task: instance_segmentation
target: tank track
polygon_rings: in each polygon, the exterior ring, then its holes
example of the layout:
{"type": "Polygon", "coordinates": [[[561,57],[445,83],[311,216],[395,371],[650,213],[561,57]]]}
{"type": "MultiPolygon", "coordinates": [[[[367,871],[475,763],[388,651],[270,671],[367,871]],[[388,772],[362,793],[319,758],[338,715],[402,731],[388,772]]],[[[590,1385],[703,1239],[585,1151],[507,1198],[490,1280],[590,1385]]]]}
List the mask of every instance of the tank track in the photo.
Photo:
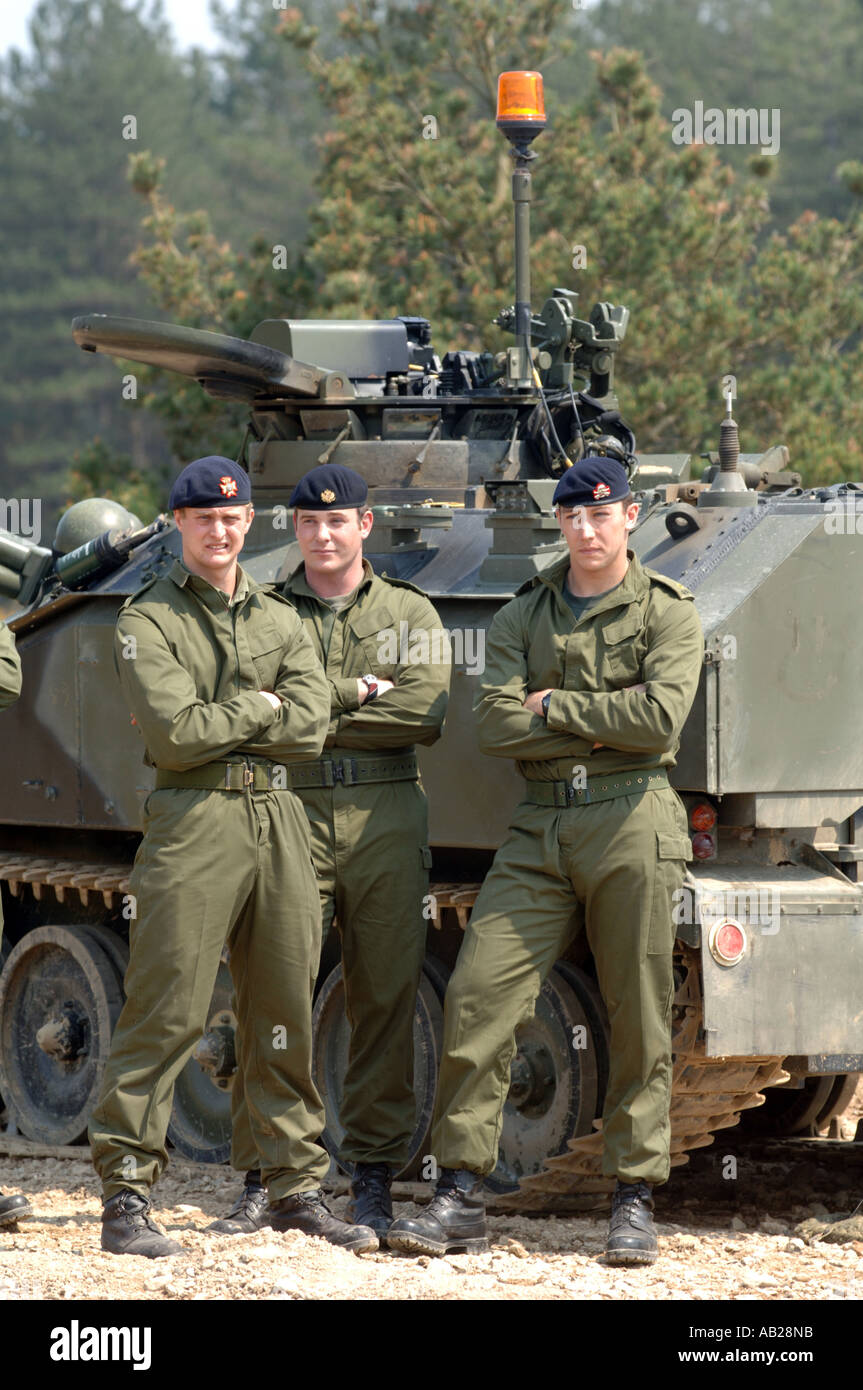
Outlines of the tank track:
{"type": "MultiPolygon", "coordinates": [[[[686,1164],[690,1151],[713,1144],[716,1131],[737,1125],[743,1110],[764,1104],[763,1088],[788,1080],[780,1056],[739,1059],[707,1058],[701,1037],[700,961],[697,952],[684,946],[674,962],[680,969],[680,981],[674,998],[672,1050],[674,1056],[671,1107],[671,1165],[686,1164]]],[[[568,1141],[568,1151],[548,1159],[542,1172],[523,1180],[517,1192],[496,1199],[496,1207],[518,1211],[567,1213],[604,1205],[614,1183],[601,1173],[602,1147],[601,1121],[593,1133],[568,1141]]],[[[107,908],[116,907],[128,889],[131,865],[51,859],[34,854],[0,852],[0,878],[7,881],[10,892],[17,897],[28,884],[38,901],[49,888],[61,903],[73,892],[86,907],[91,894],[100,894],[107,908]]],[[[431,884],[433,923],[440,927],[442,909],[454,910],[461,929],[465,928],[479,889],[479,884],[431,884]]]]}
{"type": "Polygon", "coordinates": [[[6,881],[13,896],[19,896],[23,885],[30,885],[36,899],[40,901],[47,887],[53,890],[59,902],[65,902],[67,893],[76,893],[84,906],[88,905],[90,893],[100,893],[107,908],[114,906],[114,898],[123,896],[128,890],[131,867],[109,863],[48,859],[38,855],[12,852],[0,853],[0,879],[6,881]]]}
{"type": "MultiPolygon", "coordinates": [[[[680,967],[682,976],[674,997],[672,1034],[671,1167],[687,1164],[690,1151],[713,1144],[716,1131],[737,1126],[742,1111],[764,1104],[763,1088],[779,1084],[789,1079],[782,1057],[708,1058],[703,1051],[699,953],[685,946],[675,953],[675,965],[680,967]]],[[[606,1205],[615,1181],[602,1175],[602,1122],[596,1121],[596,1132],[568,1141],[568,1152],[547,1159],[543,1172],[522,1180],[518,1191],[501,1199],[501,1205],[509,1210],[564,1213],[587,1210],[606,1205]]]]}
{"type": "MultiPolygon", "coordinates": [[[[107,908],[113,906],[115,897],[121,897],[128,891],[132,865],[100,862],[53,859],[38,855],[10,851],[0,853],[0,880],[6,881],[13,896],[18,896],[22,885],[30,885],[37,901],[41,899],[46,888],[52,888],[59,902],[63,902],[68,891],[76,892],[83,905],[87,906],[90,892],[99,892],[107,908]]],[[[441,884],[431,884],[433,922],[440,926],[440,908],[453,908],[460,926],[464,930],[479,891],[480,884],[441,884]]]]}
{"type": "MultiPolygon", "coordinates": [[[[738,1125],[742,1111],[764,1105],[763,1088],[787,1082],[789,1074],[783,1067],[783,1057],[709,1058],[704,1054],[699,954],[684,945],[674,955],[680,978],[673,1003],[671,1127],[671,1167],[687,1164],[690,1151],[711,1145],[717,1131],[738,1125]]],[[[615,1181],[602,1175],[602,1122],[597,1120],[594,1133],[568,1141],[568,1152],[546,1159],[543,1172],[522,1180],[517,1191],[496,1199],[496,1209],[526,1212],[571,1213],[606,1206],[615,1181]]],[[[437,908],[454,906],[461,928],[465,928],[479,885],[440,885],[435,888],[437,908]]]]}

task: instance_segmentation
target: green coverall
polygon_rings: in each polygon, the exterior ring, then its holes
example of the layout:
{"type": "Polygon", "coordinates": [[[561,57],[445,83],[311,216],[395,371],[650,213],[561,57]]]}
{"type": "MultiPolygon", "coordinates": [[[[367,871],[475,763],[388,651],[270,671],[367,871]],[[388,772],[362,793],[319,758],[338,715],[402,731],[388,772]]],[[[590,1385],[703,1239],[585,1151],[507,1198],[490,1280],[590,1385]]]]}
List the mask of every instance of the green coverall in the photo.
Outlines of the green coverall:
{"type": "MultiPolygon", "coordinates": [[[[299,791],[311,828],[312,853],[319,879],[324,936],[335,919],[340,935],[351,1043],[339,1119],[345,1131],[339,1157],[351,1163],[387,1163],[397,1171],[405,1165],[415,1124],[413,1081],[413,1016],[428,923],[422,912],[430,864],[426,797],[417,779],[392,780],[386,772],[378,782],[303,788],[299,791]]],[[[447,706],[451,670],[449,637],[424,593],[406,582],[378,577],[364,560],[364,577],[352,602],[335,614],[309,587],[302,564],[285,583],[283,593],[295,607],[325,669],[330,686],[331,716],[323,757],[339,762],[353,758],[359,766],[381,758],[395,761],[412,756],[415,744],[432,745],[440,736],[447,706]],[[397,682],[394,689],[360,706],[356,678],[368,673],[397,682]]],[[[234,1082],[232,1163],[240,1172],[259,1167],[243,1104],[240,1076],[234,1082]]]]}
{"type": "Polygon", "coordinates": [[[695,695],[703,658],[702,630],[691,596],[681,585],[646,569],[632,553],[624,580],[575,620],[561,594],[570,563],[568,555],[528,583],[495,617],[488,634],[486,667],[476,705],[480,746],[488,755],[514,757],[529,785],[480,892],[447,991],[443,1059],[430,1148],[440,1166],[487,1174],[495,1167],[517,1024],[530,1017],[543,980],[583,926],[586,930],[611,1025],[610,1072],[603,1117],[603,1172],[628,1183],[668,1179],[673,924],[671,898],[691,854],[685,809],[659,769],[673,766],[683,725],[695,695]],[[535,805],[544,796],[586,786],[600,796],[604,782],[626,793],[588,804],[535,805]],[[524,708],[525,694],[552,687],[547,721],[524,708]],[[660,789],[643,789],[651,772],[660,789]],[[625,688],[645,682],[645,692],[625,688]]]}
{"type": "MultiPolygon", "coordinates": [[[[0,623],[0,710],[5,709],[17,700],[21,692],[22,683],[21,672],[21,661],[16,649],[14,635],[10,628],[4,623],[0,623]]],[[[2,941],[3,924],[2,899],[0,899],[0,941],[2,941]]]]}
{"type": "Polygon", "coordinates": [[[247,1040],[243,1063],[250,1120],[271,1200],[318,1187],[329,1166],[318,1140],[325,1118],[311,1075],[311,998],[320,950],[320,909],[305,817],[300,801],[288,787],[284,763],[318,756],[326,730],[330,689],[297,615],[280,595],[253,582],[240,569],[233,599],[175,562],[170,572],[127,601],[118,618],[114,651],[122,690],[146,742],[146,761],[157,768],[157,787],[145,802],[144,833],[129,886],[137,907],[131,926],[125,1005],[115,1029],[99,1102],[89,1122],[92,1153],[107,1199],[126,1187],[145,1197],[167,1163],[165,1140],[175,1081],[204,1030],[223,945],[228,941],[238,1016],[247,1040]],[[264,688],[283,698],[277,711],[258,692],[264,688]],[[243,790],[244,760],[256,782],[243,790]],[[238,790],[223,789],[230,778],[238,790]]]}

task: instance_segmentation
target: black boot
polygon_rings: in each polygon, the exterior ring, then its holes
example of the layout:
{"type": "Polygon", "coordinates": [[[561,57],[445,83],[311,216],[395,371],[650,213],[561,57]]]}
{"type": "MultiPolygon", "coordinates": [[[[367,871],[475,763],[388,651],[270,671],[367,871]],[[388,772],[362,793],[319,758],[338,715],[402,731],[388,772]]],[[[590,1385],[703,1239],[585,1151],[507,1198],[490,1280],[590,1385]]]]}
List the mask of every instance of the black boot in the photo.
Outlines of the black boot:
{"type": "Polygon", "coordinates": [[[269,1224],[277,1231],[297,1230],[326,1240],[330,1243],[358,1254],[374,1252],[379,1248],[378,1238],[373,1230],[365,1226],[348,1224],[334,1216],[324,1204],[322,1190],[317,1189],[292,1195],[272,1202],[268,1210],[269,1224]]]}
{"type": "Polygon", "coordinates": [[[420,1216],[412,1219],[401,1219],[392,1225],[387,1235],[387,1243],[391,1249],[418,1254],[443,1255],[452,1250],[463,1250],[476,1253],[488,1251],[488,1246],[482,1177],[469,1170],[443,1168],[437,1184],[435,1196],[420,1216]]]}
{"type": "Polygon", "coordinates": [[[357,1163],[351,1186],[351,1200],[346,1208],[345,1219],[352,1224],[365,1226],[373,1230],[382,1243],[393,1221],[393,1213],[390,1189],[393,1176],[388,1165],[357,1163]]]}
{"type": "Polygon", "coordinates": [[[658,1252],[657,1238],[652,1216],[653,1206],[651,1187],[643,1181],[632,1184],[628,1184],[618,1180],[613,1198],[606,1251],[606,1256],[608,1264],[623,1265],[650,1264],[656,1260],[658,1252]]]}
{"type": "Polygon", "coordinates": [[[226,1217],[215,1221],[206,1228],[207,1232],[225,1235],[251,1234],[268,1225],[268,1196],[265,1188],[262,1184],[260,1170],[251,1170],[246,1173],[243,1192],[226,1217]]]}
{"type": "Polygon", "coordinates": [[[131,1254],[153,1259],[184,1254],[183,1247],[169,1238],[149,1215],[150,1202],[129,1189],[123,1189],[104,1203],[101,1246],[104,1251],[115,1254],[131,1254]]]}
{"type": "Polygon", "coordinates": [[[32,1215],[32,1210],[26,1197],[20,1194],[4,1196],[0,1193],[0,1227],[11,1226],[14,1230],[15,1224],[18,1220],[26,1219],[32,1215]]]}

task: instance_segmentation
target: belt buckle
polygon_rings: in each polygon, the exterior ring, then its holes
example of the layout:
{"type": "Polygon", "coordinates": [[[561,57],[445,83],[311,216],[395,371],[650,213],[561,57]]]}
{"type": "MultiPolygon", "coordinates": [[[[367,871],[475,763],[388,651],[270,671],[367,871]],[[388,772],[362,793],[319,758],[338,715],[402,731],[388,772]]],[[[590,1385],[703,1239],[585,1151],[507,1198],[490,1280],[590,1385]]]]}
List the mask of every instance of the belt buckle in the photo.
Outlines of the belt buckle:
{"type": "Polygon", "coordinates": [[[340,781],[344,786],[344,765],[343,760],[335,761],[331,760],[332,780],[333,785],[340,781]]]}
{"type": "Polygon", "coordinates": [[[243,787],[244,789],[252,787],[254,784],[254,770],[253,766],[247,764],[243,766],[243,787]]]}

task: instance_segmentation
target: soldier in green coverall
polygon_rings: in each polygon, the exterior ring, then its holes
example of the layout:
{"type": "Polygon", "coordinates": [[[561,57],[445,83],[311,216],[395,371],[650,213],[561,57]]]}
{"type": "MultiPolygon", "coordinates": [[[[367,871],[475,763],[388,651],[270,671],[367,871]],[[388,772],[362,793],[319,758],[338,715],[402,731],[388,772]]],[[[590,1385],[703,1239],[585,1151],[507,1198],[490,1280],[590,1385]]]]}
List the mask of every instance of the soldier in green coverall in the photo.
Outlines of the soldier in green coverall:
{"type": "Polygon", "coordinates": [[[103,1250],[154,1257],[184,1253],[149,1217],[149,1189],[167,1164],[165,1141],[175,1081],[203,1032],[223,946],[228,943],[239,1018],[246,1040],[244,1067],[249,1116],[270,1198],[269,1222],[278,1230],[298,1229],[358,1252],[378,1248],[374,1232],[336,1220],[323,1204],[320,1184],[329,1162],[318,1140],[325,1116],[311,1077],[311,1004],[320,946],[320,910],[305,814],[287,779],[286,763],[319,755],[328,724],[329,686],[296,613],[280,595],[253,582],[236,563],[252,518],[248,475],[225,458],[209,457],[187,465],[173,486],[170,503],[182,537],[183,561],[126,602],[118,619],[114,652],[123,693],[146,742],[146,760],[158,770],[144,813],[144,834],[130,882],[135,904],[124,1007],[114,1033],[100,1098],[90,1122],[91,1147],[104,1192],[103,1250]]]}
{"type": "MultiPolygon", "coordinates": [[[[0,623],[0,709],[5,709],[17,699],[21,692],[21,663],[17,652],[13,633],[5,623],[0,623]]],[[[5,1196],[0,1191],[0,1228],[14,1223],[31,1215],[31,1210],[28,1200],[20,1194],[5,1196]]],[[[2,940],[3,921],[2,914],[2,903],[0,903],[0,940],[2,940]]]]}
{"type": "Polygon", "coordinates": [[[452,1248],[486,1248],[482,1177],[494,1169],[517,1024],[530,1017],[543,981],[580,929],[585,928],[611,1024],[610,1071],[603,1116],[603,1173],[617,1179],[607,1249],[611,1263],[651,1263],[657,1254],[651,1185],[666,1181],[669,1172],[673,923],[671,898],[691,854],[685,809],[667,779],[696,690],[703,659],[703,637],[692,597],[680,584],[643,568],[625,544],[638,515],[624,468],[613,459],[588,457],[566,471],[553,496],[569,555],[530,581],[495,617],[488,635],[486,668],[476,706],[481,747],[487,754],[514,757],[526,781],[524,798],[479,894],[447,993],[443,1058],[430,1148],[442,1170],[435,1197],[420,1218],[397,1221],[387,1234],[390,1247],[438,1255],[452,1248]]]}
{"type": "MultiPolygon", "coordinates": [[[[384,1235],[392,1221],[390,1187],[393,1173],[405,1165],[415,1122],[413,1083],[413,1017],[428,924],[422,912],[430,862],[426,796],[418,783],[415,744],[432,745],[440,736],[448,701],[451,667],[448,635],[425,595],[409,583],[376,576],[361,551],[373,523],[364,479],[351,469],[334,464],[316,467],[299,482],[290,499],[303,562],[282,589],[299,616],[329,679],[330,722],[322,761],[293,768],[292,778],[309,818],[313,859],[319,876],[324,934],[335,920],[340,934],[351,1043],[339,1119],[345,1131],[339,1158],[354,1167],[350,1218],[384,1235]]],[[[268,1219],[259,1186],[259,1160],[249,1129],[239,1076],[235,1079],[232,1163],[246,1174],[245,1190],[227,1218],[209,1229],[237,1235],[255,1229],[268,1219]]]]}
{"type": "Polygon", "coordinates": [[[3,622],[0,626],[0,709],[5,709],[16,701],[21,692],[21,663],[17,652],[13,632],[3,622]]]}

